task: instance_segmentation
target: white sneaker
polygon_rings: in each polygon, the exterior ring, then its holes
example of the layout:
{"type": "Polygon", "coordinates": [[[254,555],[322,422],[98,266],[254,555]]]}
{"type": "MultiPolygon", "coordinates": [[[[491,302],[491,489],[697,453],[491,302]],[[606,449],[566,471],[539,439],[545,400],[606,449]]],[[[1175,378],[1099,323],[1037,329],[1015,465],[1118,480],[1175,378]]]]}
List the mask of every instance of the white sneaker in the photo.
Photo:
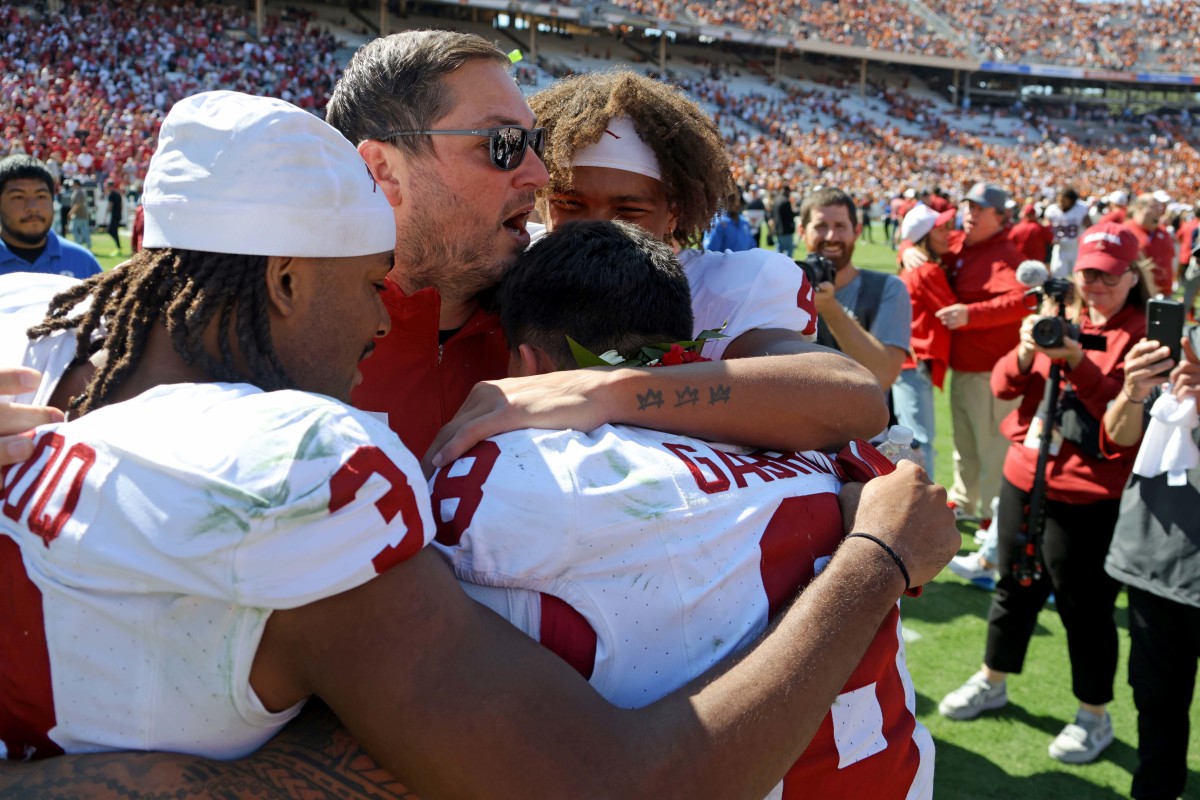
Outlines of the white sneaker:
{"type": "Polygon", "coordinates": [[[1073,723],[1067,725],[1049,746],[1049,756],[1064,763],[1079,764],[1088,763],[1096,759],[1104,749],[1110,745],[1114,738],[1110,716],[1107,712],[1101,717],[1080,708],[1073,723]]]}
{"type": "Polygon", "coordinates": [[[987,681],[982,670],[970,677],[964,685],[947,695],[938,706],[939,713],[948,718],[956,720],[972,720],[984,711],[1000,708],[1007,704],[1006,680],[994,686],[987,681]]]}
{"type": "Polygon", "coordinates": [[[952,573],[989,591],[994,589],[998,577],[995,569],[985,565],[977,553],[970,553],[952,558],[947,567],[952,573]]]}

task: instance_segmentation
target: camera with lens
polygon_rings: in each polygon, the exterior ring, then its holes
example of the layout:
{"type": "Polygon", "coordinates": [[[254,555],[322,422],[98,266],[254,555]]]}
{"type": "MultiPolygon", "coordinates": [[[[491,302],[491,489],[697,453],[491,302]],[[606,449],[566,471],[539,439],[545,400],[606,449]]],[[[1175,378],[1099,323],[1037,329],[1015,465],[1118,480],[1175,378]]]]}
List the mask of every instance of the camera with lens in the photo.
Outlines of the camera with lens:
{"type": "Polygon", "coordinates": [[[837,269],[830,259],[818,253],[811,253],[803,260],[796,260],[797,265],[803,270],[814,289],[824,282],[835,283],[837,269]]]}
{"type": "Polygon", "coordinates": [[[1032,337],[1036,344],[1043,348],[1055,348],[1063,346],[1064,338],[1070,338],[1078,341],[1085,350],[1105,351],[1107,347],[1107,340],[1102,335],[1090,334],[1082,334],[1079,326],[1060,317],[1052,316],[1041,316],[1034,322],[1031,332],[1032,337]]]}

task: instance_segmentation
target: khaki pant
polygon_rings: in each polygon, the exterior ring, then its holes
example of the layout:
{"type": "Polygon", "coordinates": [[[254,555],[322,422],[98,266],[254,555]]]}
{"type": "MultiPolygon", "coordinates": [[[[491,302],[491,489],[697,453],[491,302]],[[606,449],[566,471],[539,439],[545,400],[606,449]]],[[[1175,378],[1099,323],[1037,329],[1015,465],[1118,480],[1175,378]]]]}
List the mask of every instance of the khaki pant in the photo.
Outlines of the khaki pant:
{"type": "Polygon", "coordinates": [[[948,493],[949,500],[969,515],[989,518],[993,498],[999,494],[1003,463],[1010,443],[999,431],[1000,422],[1019,404],[1019,398],[1007,401],[997,399],[990,390],[990,372],[962,372],[954,371],[950,381],[950,402],[953,431],[954,455],[954,479],[948,493]]]}

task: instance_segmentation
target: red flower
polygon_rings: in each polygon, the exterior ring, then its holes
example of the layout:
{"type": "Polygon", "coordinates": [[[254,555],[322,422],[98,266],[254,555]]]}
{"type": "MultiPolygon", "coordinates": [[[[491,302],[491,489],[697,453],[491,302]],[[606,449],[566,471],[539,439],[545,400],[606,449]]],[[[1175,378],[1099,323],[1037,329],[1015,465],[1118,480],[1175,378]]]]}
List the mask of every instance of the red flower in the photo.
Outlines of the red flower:
{"type": "Polygon", "coordinates": [[[671,345],[670,350],[664,353],[659,359],[661,364],[665,366],[685,363],[687,350],[686,352],[681,345],[675,343],[671,345]]]}

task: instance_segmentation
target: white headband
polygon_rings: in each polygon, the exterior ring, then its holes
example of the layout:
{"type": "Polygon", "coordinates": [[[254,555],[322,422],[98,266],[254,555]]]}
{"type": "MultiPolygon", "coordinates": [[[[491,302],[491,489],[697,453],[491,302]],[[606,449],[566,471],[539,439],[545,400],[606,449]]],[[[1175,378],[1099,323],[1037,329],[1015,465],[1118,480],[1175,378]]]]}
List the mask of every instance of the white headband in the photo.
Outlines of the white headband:
{"type": "Polygon", "coordinates": [[[623,115],[610,120],[599,141],[579,151],[573,159],[572,167],[599,167],[617,169],[647,176],[656,180],[661,180],[661,170],[654,152],[638,135],[631,120],[623,115]]]}

